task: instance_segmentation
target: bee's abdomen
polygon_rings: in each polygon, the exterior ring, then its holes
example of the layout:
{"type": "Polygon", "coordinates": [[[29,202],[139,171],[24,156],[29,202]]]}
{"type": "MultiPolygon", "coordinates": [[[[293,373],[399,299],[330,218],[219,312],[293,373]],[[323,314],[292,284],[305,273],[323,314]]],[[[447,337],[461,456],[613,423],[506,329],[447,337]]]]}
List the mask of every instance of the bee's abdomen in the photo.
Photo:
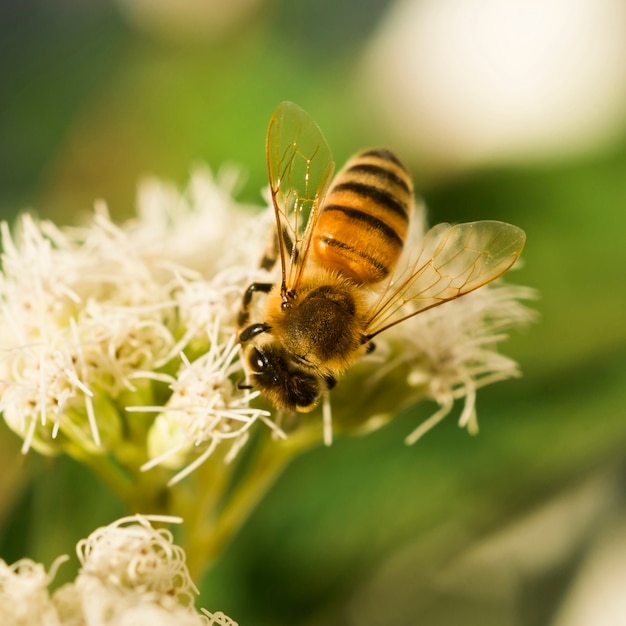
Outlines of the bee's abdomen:
{"type": "Polygon", "coordinates": [[[413,191],[411,179],[406,169],[389,150],[378,149],[365,151],[350,160],[337,176],[322,207],[313,237],[315,251],[320,261],[325,267],[336,270],[361,284],[375,283],[386,277],[392,270],[400,256],[407,233],[412,206],[413,191]]]}

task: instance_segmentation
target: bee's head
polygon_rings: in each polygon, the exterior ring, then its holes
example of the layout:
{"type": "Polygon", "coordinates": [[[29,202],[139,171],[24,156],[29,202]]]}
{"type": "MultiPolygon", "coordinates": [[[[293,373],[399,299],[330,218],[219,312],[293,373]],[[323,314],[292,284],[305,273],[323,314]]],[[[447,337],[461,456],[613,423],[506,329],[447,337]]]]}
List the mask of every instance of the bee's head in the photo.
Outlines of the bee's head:
{"type": "Polygon", "coordinates": [[[262,345],[251,345],[246,349],[245,360],[253,385],[261,391],[277,408],[290,412],[307,412],[312,410],[316,405],[322,393],[327,388],[323,380],[292,361],[281,347],[274,345],[270,342],[262,345]]]}

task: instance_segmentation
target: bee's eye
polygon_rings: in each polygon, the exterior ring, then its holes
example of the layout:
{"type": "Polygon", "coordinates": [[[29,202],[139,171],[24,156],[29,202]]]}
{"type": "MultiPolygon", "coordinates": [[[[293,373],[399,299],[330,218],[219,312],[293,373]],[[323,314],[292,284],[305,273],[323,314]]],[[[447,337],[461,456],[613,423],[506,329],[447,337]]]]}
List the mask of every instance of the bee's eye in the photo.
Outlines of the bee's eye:
{"type": "Polygon", "coordinates": [[[249,350],[247,357],[247,363],[251,370],[255,373],[260,373],[264,372],[267,368],[269,364],[267,359],[265,355],[256,348],[254,347],[249,350]]]}

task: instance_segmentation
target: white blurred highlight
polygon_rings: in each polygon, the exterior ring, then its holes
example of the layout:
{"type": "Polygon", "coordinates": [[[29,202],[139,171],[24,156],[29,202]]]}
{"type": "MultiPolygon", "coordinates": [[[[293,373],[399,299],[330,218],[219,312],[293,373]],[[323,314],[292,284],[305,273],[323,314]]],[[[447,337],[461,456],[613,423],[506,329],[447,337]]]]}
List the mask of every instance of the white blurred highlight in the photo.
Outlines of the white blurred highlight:
{"type": "Polygon", "coordinates": [[[568,596],[555,621],[553,626],[586,626],[594,624],[609,624],[613,626],[626,626],[626,599],[625,595],[626,575],[626,529],[623,517],[597,541],[578,575],[568,596]]]}
{"type": "Polygon", "coordinates": [[[601,145],[623,129],[626,121],[626,2],[620,0],[405,0],[398,3],[373,43],[364,63],[363,87],[374,104],[375,112],[409,155],[433,163],[433,167],[457,169],[495,162],[510,162],[562,156],[587,151],[601,145]]]}

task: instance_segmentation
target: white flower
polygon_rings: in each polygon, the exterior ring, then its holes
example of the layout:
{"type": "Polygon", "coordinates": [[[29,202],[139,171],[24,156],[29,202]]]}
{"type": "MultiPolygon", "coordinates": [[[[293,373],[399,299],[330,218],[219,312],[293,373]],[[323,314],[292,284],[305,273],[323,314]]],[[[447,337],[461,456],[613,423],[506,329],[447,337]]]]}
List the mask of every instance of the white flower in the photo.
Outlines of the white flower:
{"type": "MultiPolygon", "coordinates": [[[[72,452],[74,445],[94,456],[117,449],[126,421],[134,416],[117,408],[126,404],[148,412],[169,384],[175,396],[162,409],[170,414],[182,392],[189,392],[193,375],[198,381],[191,385],[198,399],[186,398],[189,418],[195,420],[197,407],[206,402],[225,419],[214,422],[219,434],[212,438],[210,424],[205,424],[202,433],[181,430],[170,448],[183,438],[194,447],[204,442],[238,438],[259,417],[267,418],[267,412],[247,407],[256,394],[236,389],[229,377],[244,377],[232,341],[223,356],[221,352],[233,334],[242,290],[259,273],[251,259],[260,256],[265,237],[241,239],[255,221],[231,200],[232,173],[218,185],[205,170],[197,171],[184,194],[154,181],[145,183],[140,194],[139,218],[119,227],[112,224],[105,206],[99,202],[92,223],[82,227],[59,229],[51,223],[23,215],[13,236],[6,225],[2,224],[3,270],[0,279],[0,336],[3,350],[0,362],[0,409],[8,425],[24,439],[23,452],[32,447],[43,453],[72,452]],[[180,382],[175,376],[183,356],[180,382]],[[236,420],[245,420],[235,429],[236,420]]],[[[146,428],[139,416],[135,428],[146,428]]]]}
{"type": "Polygon", "coordinates": [[[206,624],[206,618],[195,611],[193,604],[198,591],[191,578],[185,562],[185,552],[173,542],[172,533],[165,528],[155,529],[151,523],[180,523],[182,519],[165,516],[149,516],[136,515],[120,519],[95,531],[75,547],[81,567],[75,581],[58,590],[53,597],[61,615],[67,620],[71,618],[87,626],[162,626],[191,626],[206,624]]]}
{"type": "Polygon", "coordinates": [[[455,399],[464,398],[464,404],[458,424],[473,433],[477,432],[476,409],[476,389],[488,384],[520,375],[517,362],[497,352],[497,344],[507,338],[506,330],[513,326],[524,326],[535,318],[534,312],[521,304],[521,300],[535,297],[534,291],[525,287],[506,285],[497,281],[461,298],[412,318],[404,335],[405,346],[398,359],[409,365],[408,384],[440,404],[440,409],[407,437],[407,443],[414,443],[426,432],[450,413],[455,399]]]}
{"type": "Polygon", "coordinates": [[[173,538],[170,530],[153,528],[150,522],[181,523],[179,518],[137,515],[119,519],[108,526],[97,529],[87,538],[77,543],[77,554],[81,567],[79,578],[97,579],[107,588],[121,593],[143,594],[158,602],[168,604],[173,602],[190,607],[198,591],[191,579],[186,567],[184,551],[173,543],[173,538]]]}
{"type": "Polygon", "coordinates": [[[202,609],[202,612],[206,615],[209,620],[209,626],[239,626],[236,622],[221,612],[210,613],[206,609],[202,609]]]}
{"type": "MultiPolygon", "coordinates": [[[[240,347],[233,333],[224,343],[219,340],[219,323],[215,323],[210,334],[212,340],[210,350],[191,364],[182,353],[183,364],[177,375],[170,383],[172,394],[164,407],[154,407],[159,413],[150,431],[148,441],[150,461],[141,468],[145,470],[160,464],[176,468],[181,466],[194,447],[202,451],[197,458],[172,478],[170,484],[176,483],[205,461],[221,441],[233,441],[226,461],[233,457],[248,438],[249,429],[260,418],[281,437],[285,436],[271,420],[269,411],[248,406],[252,400],[259,395],[258,391],[253,392],[246,388],[239,390],[233,382],[233,377],[243,380],[245,374],[240,358],[240,347]]],[[[147,407],[130,407],[129,410],[136,409],[145,411],[147,407]]]]}
{"type": "Polygon", "coordinates": [[[175,263],[181,268],[194,271],[207,278],[212,278],[224,269],[243,268],[249,273],[254,271],[266,242],[264,228],[258,224],[258,208],[240,204],[232,199],[239,173],[232,169],[223,169],[216,179],[206,167],[198,167],[193,172],[187,188],[182,192],[174,186],[155,179],[146,180],[140,186],[137,212],[138,218],[134,225],[129,225],[136,240],[151,250],[156,259],[175,263]]]}
{"type": "Polygon", "coordinates": [[[164,529],[155,529],[151,523],[180,523],[182,519],[165,516],[146,516],[137,515],[123,518],[105,527],[99,528],[76,546],[81,568],[75,581],[59,588],[53,598],[64,625],[107,626],[152,626],[156,624],[183,626],[199,626],[208,622],[206,616],[196,612],[193,603],[198,591],[187,570],[184,550],[173,543],[171,531],[164,529]]]}
{"type": "Polygon", "coordinates": [[[115,227],[101,209],[91,227],[60,231],[48,222],[37,223],[28,215],[22,216],[15,241],[3,224],[3,272],[0,285],[3,347],[2,371],[3,391],[0,406],[9,425],[24,436],[26,450],[31,444],[45,452],[60,431],[72,439],[78,431],[90,430],[94,445],[99,446],[101,437],[94,414],[94,397],[103,391],[110,399],[134,387],[131,378],[138,368],[152,369],[174,343],[172,324],[166,322],[173,317],[170,287],[157,268],[153,268],[121,230],[115,227]],[[72,426],[70,416],[73,412],[84,415],[85,425],[72,426]]]}
{"type": "Polygon", "coordinates": [[[173,601],[161,602],[145,594],[124,594],[110,588],[97,579],[93,578],[79,577],[76,581],[61,588],[54,595],[55,606],[63,619],[62,626],[152,626],[156,624],[166,626],[202,626],[206,624],[206,618],[188,607],[178,605],[173,601]]]}
{"type": "Polygon", "coordinates": [[[164,529],[155,529],[151,523],[180,523],[182,519],[168,516],[145,516],[135,515],[118,520],[108,526],[97,529],[86,539],[78,543],[77,552],[81,568],[75,580],[60,587],[51,596],[48,589],[58,568],[68,557],[63,555],[55,560],[48,575],[42,565],[25,558],[9,566],[0,559],[0,623],[7,626],[121,626],[199,626],[209,624],[238,625],[221,613],[212,614],[205,610],[198,614],[194,607],[194,599],[198,592],[187,570],[184,550],[173,543],[171,531],[164,529]]]}
{"type": "Polygon", "coordinates": [[[29,559],[22,559],[9,566],[0,558],[0,623],[9,626],[30,626],[34,624],[42,626],[60,626],[60,621],[49,594],[48,586],[52,581],[58,567],[69,557],[61,556],[54,561],[49,573],[45,572],[43,565],[36,563],[29,559]]]}

